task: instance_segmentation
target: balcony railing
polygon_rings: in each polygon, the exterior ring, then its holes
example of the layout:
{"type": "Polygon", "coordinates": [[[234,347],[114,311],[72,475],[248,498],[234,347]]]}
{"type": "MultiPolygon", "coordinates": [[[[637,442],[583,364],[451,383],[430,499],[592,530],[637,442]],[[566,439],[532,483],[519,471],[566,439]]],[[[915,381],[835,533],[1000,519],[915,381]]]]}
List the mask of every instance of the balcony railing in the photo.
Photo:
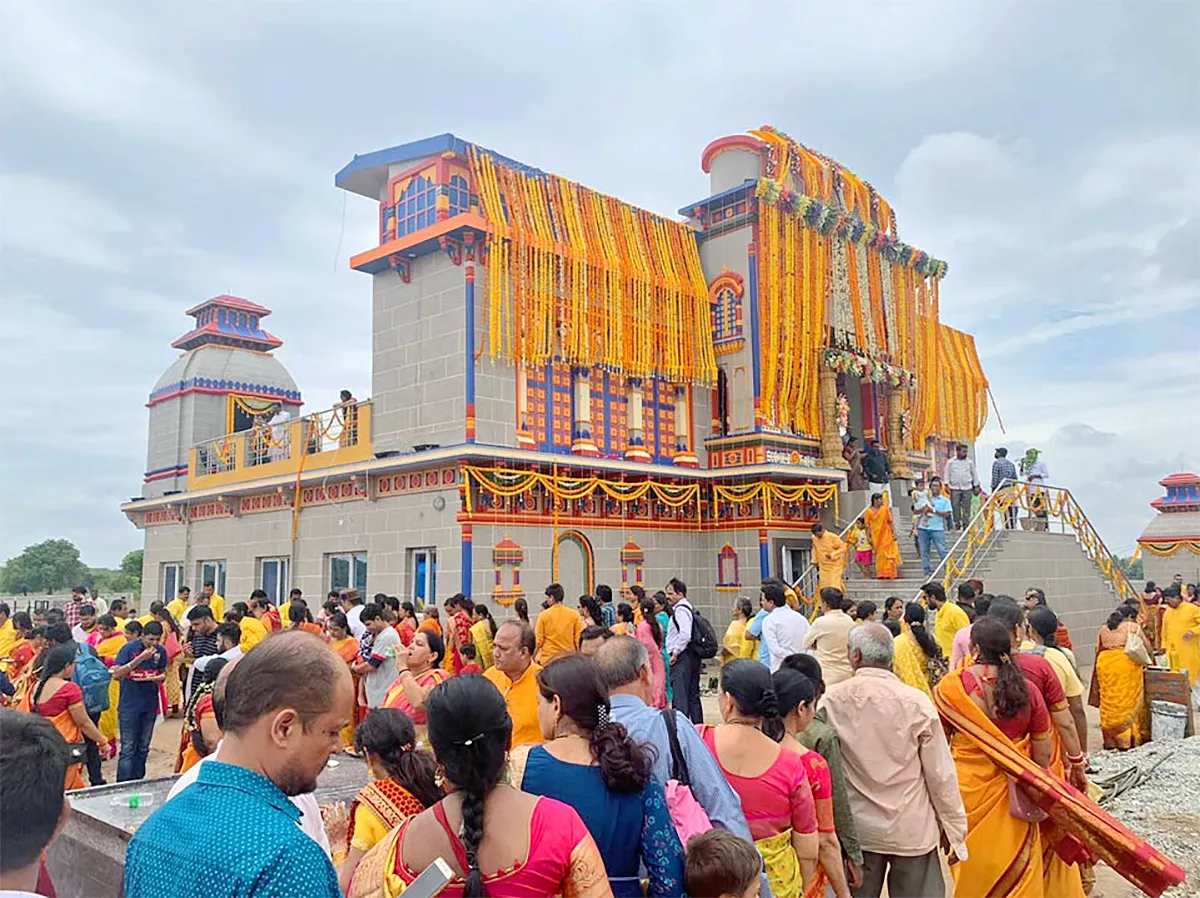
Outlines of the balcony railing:
{"type": "Polygon", "coordinates": [[[225,435],[196,445],[189,454],[189,488],[194,489],[240,482],[277,475],[324,468],[366,460],[372,456],[371,433],[372,405],[368,401],[342,405],[273,424],[260,422],[248,430],[225,435]]]}

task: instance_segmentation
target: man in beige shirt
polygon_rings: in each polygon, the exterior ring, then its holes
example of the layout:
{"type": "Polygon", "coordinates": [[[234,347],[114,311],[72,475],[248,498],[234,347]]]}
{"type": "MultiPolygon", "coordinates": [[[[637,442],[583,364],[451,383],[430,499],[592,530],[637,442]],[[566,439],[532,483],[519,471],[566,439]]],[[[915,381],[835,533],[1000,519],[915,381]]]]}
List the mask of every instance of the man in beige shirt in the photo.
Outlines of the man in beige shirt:
{"type": "Polygon", "coordinates": [[[803,650],[813,655],[820,663],[826,685],[832,686],[850,678],[853,674],[848,655],[848,635],[856,623],[843,609],[846,604],[842,590],[835,587],[826,587],[820,590],[820,598],[823,614],[812,623],[803,641],[803,650]]]}
{"type": "Polygon", "coordinates": [[[856,898],[880,896],[885,878],[890,898],[920,898],[947,894],[937,850],[943,836],[957,860],[967,860],[967,822],[954,765],[935,706],[924,693],[901,682],[891,671],[893,649],[891,633],[879,623],[864,623],[849,632],[849,654],[854,676],[829,689],[822,702],[828,723],[835,728],[840,741],[850,804],[864,856],[862,887],[855,890],[856,898]]]}

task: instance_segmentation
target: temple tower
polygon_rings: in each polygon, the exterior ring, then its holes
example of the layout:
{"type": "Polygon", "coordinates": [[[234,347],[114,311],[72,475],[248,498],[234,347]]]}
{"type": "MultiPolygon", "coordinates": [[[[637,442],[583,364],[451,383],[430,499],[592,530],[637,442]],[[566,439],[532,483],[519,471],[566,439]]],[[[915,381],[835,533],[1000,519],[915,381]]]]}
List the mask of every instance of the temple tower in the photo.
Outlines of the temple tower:
{"type": "Polygon", "coordinates": [[[261,328],[260,320],[272,313],[267,308],[231,295],[218,295],[195,306],[186,312],[196,320],[193,328],[171,344],[183,352],[158,380],[149,398],[149,438],[143,497],[152,498],[187,489],[188,452],[195,444],[249,428],[256,415],[271,414],[279,404],[294,412],[301,404],[300,392],[284,365],[271,354],[283,341],[261,328]]]}

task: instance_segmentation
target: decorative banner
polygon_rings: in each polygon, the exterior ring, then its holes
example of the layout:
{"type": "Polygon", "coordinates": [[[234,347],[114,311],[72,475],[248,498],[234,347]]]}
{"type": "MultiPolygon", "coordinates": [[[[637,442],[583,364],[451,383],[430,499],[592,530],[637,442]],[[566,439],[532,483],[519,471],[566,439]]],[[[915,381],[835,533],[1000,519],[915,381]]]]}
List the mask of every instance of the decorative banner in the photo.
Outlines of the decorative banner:
{"type": "Polygon", "coordinates": [[[1158,557],[1170,557],[1181,551],[1186,550],[1194,554],[1200,555],[1200,540],[1177,540],[1175,541],[1151,541],[1139,542],[1138,548],[1158,557]]]}
{"type": "Polygon", "coordinates": [[[708,293],[694,233],[688,227],[556,176],[518,171],[478,148],[471,148],[471,164],[482,212],[492,227],[486,238],[488,274],[485,288],[488,356],[532,367],[557,357],[574,365],[595,366],[633,377],[659,376],[673,382],[709,384],[715,380],[716,368],[708,293]]]}
{"type": "Polygon", "coordinates": [[[947,439],[975,441],[987,421],[989,385],[978,358],[973,336],[944,325],[939,325],[939,371],[941,387],[938,394],[932,419],[931,433],[947,439]]]}

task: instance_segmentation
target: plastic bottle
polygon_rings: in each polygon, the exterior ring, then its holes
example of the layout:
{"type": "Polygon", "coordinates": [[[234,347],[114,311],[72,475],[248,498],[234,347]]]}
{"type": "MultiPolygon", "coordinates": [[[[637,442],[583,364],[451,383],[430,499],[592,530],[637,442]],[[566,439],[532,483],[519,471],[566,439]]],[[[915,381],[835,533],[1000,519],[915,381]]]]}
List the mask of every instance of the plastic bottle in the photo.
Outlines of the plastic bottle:
{"type": "Polygon", "coordinates": [[[131,810],[148,808],[154,804],[155,798],[154,793],[144,792],[138,792],[125,795],[116,795],[112,797],[110,804],[114,807],[124,807],[131,810]]]}

